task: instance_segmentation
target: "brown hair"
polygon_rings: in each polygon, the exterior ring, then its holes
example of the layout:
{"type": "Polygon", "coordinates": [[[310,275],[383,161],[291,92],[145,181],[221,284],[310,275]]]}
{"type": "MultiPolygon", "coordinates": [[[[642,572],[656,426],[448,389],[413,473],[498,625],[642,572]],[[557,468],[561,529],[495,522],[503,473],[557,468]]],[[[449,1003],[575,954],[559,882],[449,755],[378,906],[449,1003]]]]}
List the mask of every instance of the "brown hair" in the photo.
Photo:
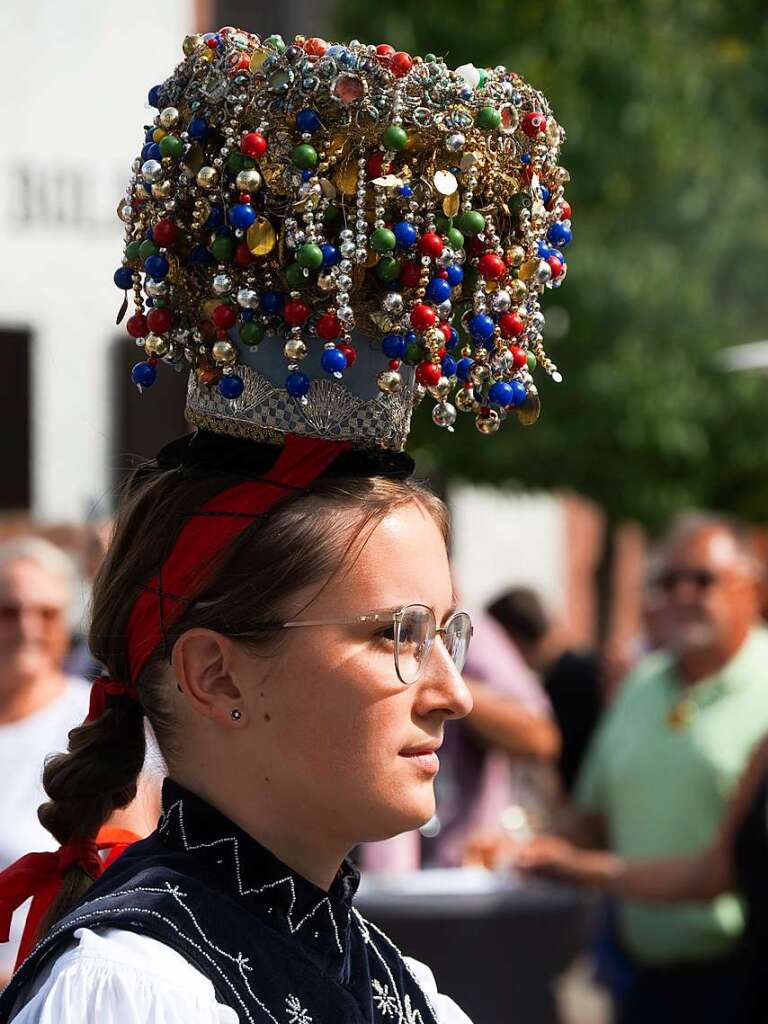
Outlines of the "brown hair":
{"type": "MultiPolygon", "coordinates": [[[[177,637],[190,628],[209,628],[258,648],[275,635],[255,629],[255,624],[278,620],[289,598],[308,584],[324,585],[344,563],[346,555],[394,508],[416,501],[438,523],[447,541],[447,513],[441,500],[415,481],[375,477],[320,478],[307,494],[293,495],[276,504],[268,515],[247,528],[210,568],[208,582],[169,631],[138,679],[140,703],[125,698],[113,699],[100,719],[70,731],[68,750],[47,760],[42,781],[50,800],[39,808],[39,819],[62,845],[75,838],[94,836],[112,813],[133,801],[145,754],[143,715],[149,719],[166,760],[179,740],[164,697],[167,680],[164,664],[177,637]]],[[[133,602],[166,558],[185,519],[216,494],[242,480],[224,477],[189,480],[172,471],[143,470],[139,482],[127,487],[110,548],[94,583],[90,643],[92,652],[114,680],[129,681],[126,629],[133,602]]],[[[75,905],[92,882],[78,864],[67,871],[62,888],[43,925],[43,932],[75,905]]]]}

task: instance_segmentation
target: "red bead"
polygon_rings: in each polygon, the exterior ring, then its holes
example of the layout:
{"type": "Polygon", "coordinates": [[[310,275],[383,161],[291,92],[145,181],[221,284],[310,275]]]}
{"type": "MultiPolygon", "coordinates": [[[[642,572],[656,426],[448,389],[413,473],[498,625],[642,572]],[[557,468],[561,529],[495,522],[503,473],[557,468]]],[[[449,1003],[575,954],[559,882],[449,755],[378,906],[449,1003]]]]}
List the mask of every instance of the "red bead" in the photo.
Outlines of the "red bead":
{"type": "Polygon", "coordinates": [[[420,252],[433,258],[437,258],[442,254],[444,246],[441,238],[436,232],[427,232],[420,237],[417,244],[420,252]]]}
{"type": "Polygon", "coordinates": [[[247,55],[243,55],[238,62],[237,65],[238,70],[247,70],[250,65],[250,59],[247,55]]]}
{"type": "Polygon", "coordinates": [[[423,303],[417,303],[411,312],[410,321],[413,327],[418,331],[425,331],[434,325],[437,318],[436,314],[433,308],[423,303]]]}
{"type": "Polygon", "coordinates": [[[442,375],[441,367],[434,363],[426,361],[419,364],[416,370],[416,378],[419,383],[426,387],[432,387],[436,385],[442,375]]]}
{"type": "Polygon", "coordinates": [[[212,317],[213,322],[219,330],[227,330],[235,325],[237,319],[237,315],[234,307],[226,304],[220,304],[213,310],[212,317]]]}
{"type": "Polygon", "coordinates": [[[283,316],[286,322],[292,326],[297,326],[303,324],[309,318],[311,310],[309,306],[299,299],[291,299],[285,305],[283,311],[283,316]]]}
{"type": "Polygon", "coordinates": [[[257,159],[263,156],[267,149],[267,141],[261,132],[248,132],[242,139],[240,145],[241,151],[252,158],[257,159]]]}
{"type": "Polygon", "coordinates": [[[386,170],[383,165],[384,155],[381,151],[371,155],[368,159],[366,164],[368,175],[373,178],[381,176],[383,174],[388,173],[391,167],[391,163],[387,163],[386,170]]]}
{"type": "Polygon", "coordinates": [[[448,273],[446,269],[441,269],[436,271],[435,276],[442,279],[448,279],[448,273]]]}
{"type": "Polygon", "coordinates": [[[176,240],[178,236],[178,229],[176,224],[170,220],[163,220],[154,225],[152,236],[155,243],[160,246],[167,247],[172,245],[176,240]]]}
{"type": "Polygon", "coordinates": [[[413,61],[410,55],[402,50],[392,54],[389,60],[389,66],[395,77],[402,77],[406,76],[413,66],[413,61]]]}
{"type": "Polygon", "coordinates": [[[347,368],[351,367],[354,363],[357,357],[357,351],[353,346],[347,343],[344,343],[337,345],[338,350],[344,354],[347,360],[347,368]]]}
{"type": "Polygon", "coordinates": [[[392,359],[389,363],[390,369],[394,370],[398,370],[401,365],[401,361],[396,359],[392,359]]]}
{"type": "Polygon", "coordinates": [[[438,357],[442,360],[447,355],[448,351],[445,347],[441,347],[438,351],[438,357]]]}
{"type": "Polygon", "coordinates": [[[491,252],[486,252],[480,258],[478,262],[478,271],[486,280],[497,280],[505,276],[507,272],[507,267],[503,259],[495,253],[491,252]]]}
{"type": "Polygon", "coordinates": [[[537,112],[529,112],[523,117],[522,127],[525,134],[532,138],[540,133],[545,131],[547,122],[545,115],[537,112]]]}
{"type": "Polygon", "coordinates": [[[173,322],[173,317],[171,313],[168,309],[164,308],[155,308],[151,310],[147,317],[147,323],[151,331],[155,333],[161,334],[169,330],[173,322]]]}
{"type": "Polygon", "coordinates": [[[570,220],[572,211],[570,205],[567,201],[563,201],[561,207],[560,220],[570,220]]]}
{"type": "Polygon", "coordinates": [[[531,183],[534,171],[532,165],[528,164],[523,167],[521,173],[524,180],[527,184],[531,183]]]}
{"type": "Polygon", "coordinates": [[[328,43],[320,37],[311,37],[304,42],[303,47],[306,53],[310,55],[321,57],[325,54],[328,48],[328,43]]]}
{"type": "Polygon", "coordinates": [[[251,196],[250,193],[244,192],[239,195],[239,203],[244,204],[250,204],[251,200],[251,196]]]}
{"type": "Polygon", "coordinates": [[[523,331],[524,327],[523,321],[515,314],[509,312],[502,315],[498,321],[500,330],[503,337],[507,338],[516,337],[523,331]]]}
{"type": "Polygon", "coordinates": [[[339,337],[341,330],[341,323],[335,315],[331,313],[327,313],[320,316],[317,322],[316,328],[318,337],[326,341],[332,341],[339,337]]]}
{"type": "Polygon", "coordinates": [[[485,243],[475,236],[469,238],[468,242],[465,243],[471,254],[477,255],[483,252],[485,243]]]}
{"type": "Polygon", "coordinates": [[[451,324],[447,321],[442,321],[438,326],[442,333],[447,343],[452,340],[452,328],[451,324]]]}
{"type": "Polygon", "coordinates": [[[514,359],[515,368],[521,368],[527,365],[527,354],[525,350],[519,346],[510,346],[510,351],[514,359]]]}
{"type": "Polygon", "coordinates": [[[403,264],[399,277],[399,281],[403,286],[413,288],[419,285],[421,274],[421,268],[420,264],[414,261],[409,261],[403,264]]]}
{"type": "Polygon", "coordinates": [[[234,259],[239,266],[248,266],[253,260],[252,254],[251,254],[246,242],[241,242],[236,249],[234,259]]]}
{"type": "Polygon", "coordinates": [[[207,46],[212,49],[216,49],[218,46],[218,40],[214,38],[209,38],[206,42],[207,46]]]}
{"type": "Polygon", "coordinates": [[[134,338],[145,337],[148,332],[148,325],[146,315],[138,313],[131,316],[126,323],[126,327],[129,334],[134,338]]]}
{"type": "Polygon", "coordinates": [[[554,255],[547,258],[546,262],[550,266],[552,280],[557,278],[563,273],[563,263],[554,255]]]}
{"type": "Polygon", "coordinates": [[[378,57],[387,58],[387,59],[391,58],[395,51],[394,47],[389,44],[379,44],[376,48],[376,53],[378,57]]]}

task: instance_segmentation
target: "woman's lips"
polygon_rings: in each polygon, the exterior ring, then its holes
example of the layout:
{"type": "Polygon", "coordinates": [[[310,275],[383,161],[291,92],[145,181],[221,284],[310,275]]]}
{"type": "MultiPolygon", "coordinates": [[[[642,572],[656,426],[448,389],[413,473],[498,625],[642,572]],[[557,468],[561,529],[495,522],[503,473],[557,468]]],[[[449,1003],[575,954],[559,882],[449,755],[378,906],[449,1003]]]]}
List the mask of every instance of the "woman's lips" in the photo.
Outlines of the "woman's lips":
{"type": "Polygon", "coordinates": [[[425,772],[433,775],[438,773],[440,766],[438,755],[434,751],[426,750],[403,753],[399,754],[414,763],[425,772]]]}

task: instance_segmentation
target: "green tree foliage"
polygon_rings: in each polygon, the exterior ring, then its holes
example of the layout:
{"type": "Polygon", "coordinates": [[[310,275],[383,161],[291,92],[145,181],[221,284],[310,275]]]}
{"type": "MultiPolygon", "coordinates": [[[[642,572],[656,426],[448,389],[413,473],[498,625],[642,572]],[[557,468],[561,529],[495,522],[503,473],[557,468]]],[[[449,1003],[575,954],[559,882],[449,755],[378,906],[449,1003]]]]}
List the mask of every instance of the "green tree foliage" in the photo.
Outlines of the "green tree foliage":
{"type": "Polygon", "coordinates": [[[546,93],[568,136],[561,160],[573,176],[566,195],[573,207],[574,242],[569,251],[569,276],[562,289],[545,294],[544,313],[556,306],[567,312],[569,326],[562,338],[548,339],[550,351],[566,377],[562,386],[540,381],[544,411],[538,425],[527,430],[509,422],[493,440],[481,439],[465,414],[452,442],[437,435],[425,409],[417,418],[417,444],[449,474],[538,487],[572,487],[602,503],[612,518],[632,516],[654,528],[687,506],[723,508],[759,521],[768,518],[768,376],[723,372],[721,348],[768,337],[768,202],[766,198],[768,95],[768,33],[763,5],[756,0],[633,0],[555,0],[546,4],[477,0],[391,0],[385,5],[341,3],[337,11],[338,37],[390,42],[413,53],[443,53],[453,67],[465,62],[512,67],[546,93]]]}

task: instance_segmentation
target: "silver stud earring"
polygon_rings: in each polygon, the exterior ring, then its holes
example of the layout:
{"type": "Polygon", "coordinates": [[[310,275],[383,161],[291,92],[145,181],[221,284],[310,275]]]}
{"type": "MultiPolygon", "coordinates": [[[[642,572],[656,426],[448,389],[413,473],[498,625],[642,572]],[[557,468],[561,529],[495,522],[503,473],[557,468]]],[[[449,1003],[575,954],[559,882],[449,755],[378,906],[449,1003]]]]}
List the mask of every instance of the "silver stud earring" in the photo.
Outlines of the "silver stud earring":
{"type": "Polygon", "coordinates": [[[238,721],[242,719],[242,714],[241,709],[235,708],[230,711],[230,716],[234,721],[238,721]]]}

